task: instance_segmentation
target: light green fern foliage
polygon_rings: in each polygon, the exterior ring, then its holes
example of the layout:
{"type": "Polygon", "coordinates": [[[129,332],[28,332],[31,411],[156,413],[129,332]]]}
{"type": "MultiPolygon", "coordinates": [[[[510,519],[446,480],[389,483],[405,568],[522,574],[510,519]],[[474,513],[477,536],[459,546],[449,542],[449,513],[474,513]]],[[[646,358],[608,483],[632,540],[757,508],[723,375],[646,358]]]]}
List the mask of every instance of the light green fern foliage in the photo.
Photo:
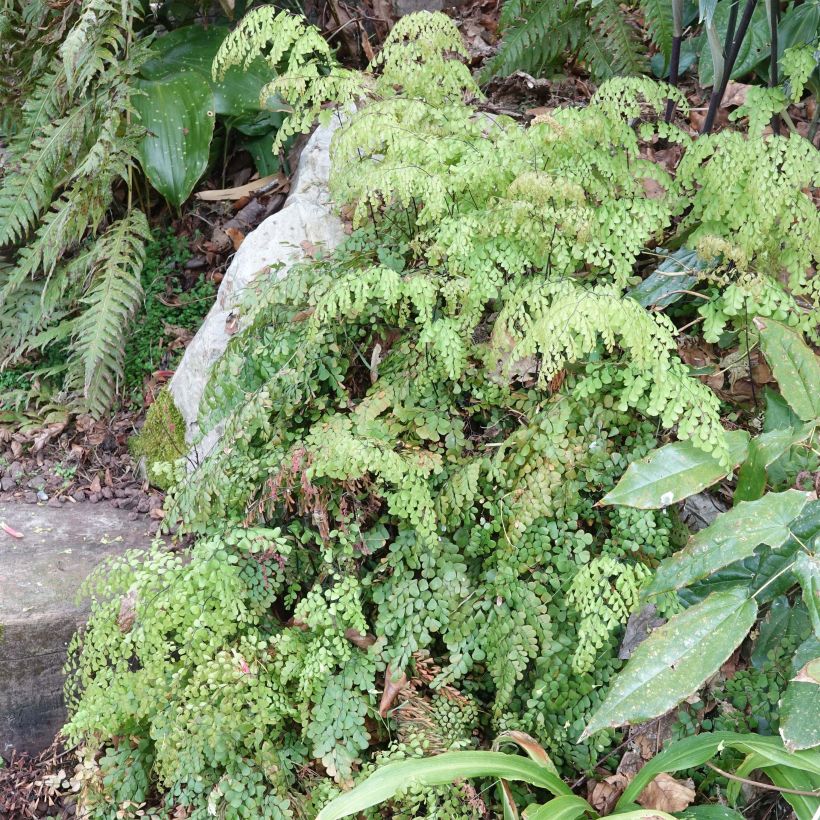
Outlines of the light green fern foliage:
{"type": "MultiPolygon", "coordinates": [[[[612,79],[583,110],[557,110],[526,127],[505,117],[488,118],[470,104],[476,86],[452,55],[460,53],[457,31],[446,18],[421,14],[401,20],[372,71],[340,79],[343,123],[332,142],[332,192],[356,225],[337,251],[262,280],[247,296],[243,326],[214,370],[201,410],[200,429],[225,428],[219,446],[172,490],[167,516],[198,539],[189,558],[156,549],[141,566],[130,556],[99,576],[92,619],[72,653],[70,737],[102,754],[108,780],[92,797],[100,807],[127,778],[159,786],[167,812],[182,803],[192,817],[290,817],[355,780],[380,752],[407,754],[393,744],[403,692],[378,708],[389,682],[420,675],[425,656],[436,662],[429,687],[473,699],[477,708],[458,735],[518,728],[536,737],[565,772],[590,769],[615,740],[612,732],[575,744],[618,666],[617,643],[644,581],[675,546],[673,512],[600,508],[597,503],[629,465],[653,448],[660,422],[721,460],[727,459],[716,397],[686,372],[675,352],[675,325],[626,296],[640,253],[663,239],[688,204],[680,181],[642,157],[648,142],[658,136],[688,144],[683,134],[659,121],[671,90],[642,79],[612,79]]],[[[314,34],[266,7],[252,12],[223,47],[220,68],[286,42],[296,74],[277,78],[277,94],[299,87],[306,103],[284,128],[299,129],[327,102],[337,68],[314,34]],[[304,69],[317,53],[322,67],[304,69]]],[[[444,817],[454,795],[411,791],[402,805],[444,817]]],[[[710,227],[729,235],[728,216],[710,227]]]]}
{"type": "Polygon", "coordinates": [[[141,59],[143,48],[130,42],[140,3],[93,0],[67,6],[60,14],[44,3],[19,4],[9,0],[5,10],[13,30],[23,27],[22,65],[16,65],[19,84],[28,89],[9,149],[6,172],[0,183],[0,245],[12,263],[0,276],[0,359],[7,365],[43,347],[73,343],[64,369],[65,389],[80,406],[98,416],[110,403],[122,370],[121,354],[126,327],[140,301],[138,284],[146,226],[144,215],[115,205],[111,186],[129,176],[134,163],[137,133],[131,125],[130,80],[141,59]],[[33,34],[27,27],[36,19],[47,33],[33,34]],[[61,38],[54,37],[54,29],[65,32],[61,38]]]}
{"type": "Polygon", "coordinates": [[[820,283],[812,272],[820,262],[820,214],[809,191],[820,184],[820,153],[806,140],[794,134],[786,138],[760,139],[728,131],[700,139],[688,149],[678,169],[678,180],[693,204],[681,227],[689,233],[688,241],[709,264],[706,275],[715,283],[710,301],[701,307],[706,340],[716,341],[727,326],[747,326],[754,315],[768,316],[801,328],[816,340],[820,314],[820,283]]]}

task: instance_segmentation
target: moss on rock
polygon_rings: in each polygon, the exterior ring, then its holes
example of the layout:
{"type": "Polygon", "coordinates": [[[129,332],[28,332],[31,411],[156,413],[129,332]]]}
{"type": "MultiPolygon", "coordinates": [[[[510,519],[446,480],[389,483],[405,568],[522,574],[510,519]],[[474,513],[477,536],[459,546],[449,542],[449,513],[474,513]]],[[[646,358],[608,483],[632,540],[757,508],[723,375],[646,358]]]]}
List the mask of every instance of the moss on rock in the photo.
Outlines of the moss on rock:
{"type": "Polygon", "coordinates": [[[186,453],[184,420],[168,389],[163,389],[148,409],[145,422],[140,432],[129,440],[129,450],[135,458],[145,458],[148,480],[155,486],[164,490],[168,489],[170,482],[167,472],[157,470],[156,465],[162,463],[174,463],[186,453]]]}

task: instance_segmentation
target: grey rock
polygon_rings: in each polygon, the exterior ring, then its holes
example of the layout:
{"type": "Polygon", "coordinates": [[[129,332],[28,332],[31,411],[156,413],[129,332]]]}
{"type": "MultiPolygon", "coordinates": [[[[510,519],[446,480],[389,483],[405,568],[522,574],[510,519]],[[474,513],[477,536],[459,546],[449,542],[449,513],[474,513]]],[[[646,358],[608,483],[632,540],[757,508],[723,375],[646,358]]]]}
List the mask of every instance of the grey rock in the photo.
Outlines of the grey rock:
{"type": "Polygon", "coordinates": [[[36,504],[38,500],[36,492],[30,491],[23,494],[23,501],[28,504],[36,504]]]}
{"type": "Polygon", "coordinates": [[[11,476],[7,474],[3,476],[0,480],[0,487],[3,491],[8,492],[13,490],[16,488],[17,484],[16,480],[11,476]]]}
{"type": "Polygon", "coordinates": [[[441,0],[392,0],[392,4],[393,12],[396,17],[400,17],[421,11],[436,12],[442,11],[446,5],[455,5],[455,3],[450,3],[446,4],[441,0]]]}
{"type": "Polygon", "coordinates": [[[24,471],[22,465],[16,461],[11,464],[5,474],[8,475],[15,479],[19,478],[23,475],[24,471]]]}
{"type": "Polygon", "coordinates": [[[86,609],[75,604],[76,593],[89,572],[103,559],[131,548],[146,548],[152,539],[148,527],[130,522],[125,514],[103,506],[92,514],[80,505],[68,504],[59,509],[9,502],[0,504],[0,518],[23,534],[22,539],[6,538],[0,539],[0,684],[0,755],[9,758],[12,748],[36,754],[49,745],[65,719],[62,669],[68,644],[74,632],[86,617],[86,609]]]}
{"type": "Polygon", "coordinates": [[[46,482],[45,478],[42,476],[35,476],[29,480],[26,485],[29,489],[40,490],[45,486],[46,482]]]}
{"type": "Polygon", "coordinates": [[[339,123],[335,119],[327,126],[319,127],[310,138],[302,152],[289,196],[283,208],[263,221],[255,230],[248,234],[236,254],[220,286],[215,303],[188,347],[168,387],[186,423],[186,441],[193,447],[189,462],[193,467],[215,446],[224,430],[220,427],[201,438],[197,423],[200,402],[213,366],[222,355],[231,337],[225,325],[231,314],[239,315],[239,329],[242,325],[240,305],[244,293],[264,273],[274,269],[278,278],[283,278],[294,264],[304,259],[307,253],[302,243],[332,251],[345,237],[343,223],[334,212],[328,188],[330,169],[330,140],[339,123]]]}

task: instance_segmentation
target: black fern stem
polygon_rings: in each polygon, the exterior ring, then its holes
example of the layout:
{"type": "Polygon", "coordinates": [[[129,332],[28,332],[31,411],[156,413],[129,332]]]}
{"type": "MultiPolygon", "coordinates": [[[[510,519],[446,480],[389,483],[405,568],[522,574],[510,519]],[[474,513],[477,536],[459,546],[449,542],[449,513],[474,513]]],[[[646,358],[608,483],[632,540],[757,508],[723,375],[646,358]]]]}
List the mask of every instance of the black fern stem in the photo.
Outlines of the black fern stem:
{"type": "MultiPolygon", "coordinates": [[[[673,34],[672,46],[670,58],[670,85],[677,88],[679,77],[679,73],[680,55],[683,32],[683,0],[672,0],[673,34]]],[[[664,119],[666,123],[670,123],[674,114],[675,106],[674,100],[670,98],[667,103],[664,119]]]]}
{"type": "MultiPolygon", "coordinates": [[[[778,0],[769,0],[769,18],[771,37],[770,67],[769,88],[775,88],[778,84],[778,33],[779,11],[779,4],[778,0]]],[[[776,113],[772,116],[771,125],[774,134],[779,135],[781,131],[781,117],[776,113]]]]}
{"type": "MultiPolygon", "coordinates": [[[[682,36],[674,35],[672,42],[672,46],[670,62],[670,74],[669,81],[671,86],[677,87],[679,76],[678,78],[682,36]]],[[[666,110],[664,119],[666,123],[671,123],[675,108],[675,101],[671,98],[667,100],[666,110]]]]}
{"type": "Polygon", "coordinates": [[[731,49],[732,42],[734,38],[735,30],[737,22],[737,17],[739,5],[739,0],[731,0],[726,32],[724,43],[724,56],[728,55],[731,49]]]}
{"type": "Polygon", "coordinates": [[[701,133],[706,134],[710,133],[713,127],[716,114],[725,94],[727,86],[736,62],[740,47],[744,39],[758,0],[747,0],[734,37],[731,45],[731,49],[726,59],[723,78],[719,87],[714,87],[711,95],[707,115],[701,133]]]}

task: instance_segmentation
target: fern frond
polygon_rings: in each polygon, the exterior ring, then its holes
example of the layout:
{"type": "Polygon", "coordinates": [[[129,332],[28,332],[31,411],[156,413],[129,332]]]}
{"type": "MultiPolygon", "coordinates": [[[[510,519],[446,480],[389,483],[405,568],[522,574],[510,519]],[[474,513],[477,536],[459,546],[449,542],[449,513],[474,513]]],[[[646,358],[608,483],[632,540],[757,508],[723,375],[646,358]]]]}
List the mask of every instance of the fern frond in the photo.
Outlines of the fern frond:
{"type": "Polygon", "coordinates": [[[92,126],[94,117],[94,102],[90,99],[71,110],[67,115],[51,123],[28,145],[16,170],[12,170],[4,177],[0,195],[0,247],[22,240],[31,227],[35,225],[52,200],[55,191],[67,170],[71,170],[92,126]]]}
{"type": "Polygon", "coordinates": [[[485,70],[484,75],[485,80],[494,74],[507,75],[519,69],[532,74],[540,74],[555,61],[567,43],[577,40],[577,35],[584,29],[583,15],[579,14],[571,0],[515,0],[505,3],[500,21],[503,37],[498,53],[485,70]]]}
{"type": "Polygon", "coordinates": [[[616,0],[601,0],[590,9],[588,20],[590,32],[582,42],[580,56],[593,75],[599,78],[607,78],[612,76],[642,74],[646,69],[646,62],[643,57],[639,37],[616,0]]]}
{"type": "Polygon", "coordinates": [[[112,225],[97,241],[95,255],[98,260],[89,291],[81,302],[87,307],[76,321],[74,328],[74,348],[70,361],[69,386],[81,386],[83,405],[95,416],[101,415],[108,407],[115,393],[123,368],[123,339],[129,323],[142,302],[143,294],[140,277],[145,258],[145,244],[150,238],[150,231],[145,215],[135,208],[126,217],[112,225]]]}
{"type": "Polygon", "coordinates": [[[62,42],[59,52],[64,66],[68,86],[71,92],[78,97],[84,93],[96,78],[118,62],[126,47],[129,31],[138,15],[138,4],[133,2],[112,3],[107,0],[91,0],[86,3],[81,16],[62,42]]]}
{"type": "Polygon", "coordinates": [[[668,61],[672,49],[673,29],[672,2],[668,0],[640,0],[640,6],[644,16],[645,25],[653,43],[668,61]]]}

